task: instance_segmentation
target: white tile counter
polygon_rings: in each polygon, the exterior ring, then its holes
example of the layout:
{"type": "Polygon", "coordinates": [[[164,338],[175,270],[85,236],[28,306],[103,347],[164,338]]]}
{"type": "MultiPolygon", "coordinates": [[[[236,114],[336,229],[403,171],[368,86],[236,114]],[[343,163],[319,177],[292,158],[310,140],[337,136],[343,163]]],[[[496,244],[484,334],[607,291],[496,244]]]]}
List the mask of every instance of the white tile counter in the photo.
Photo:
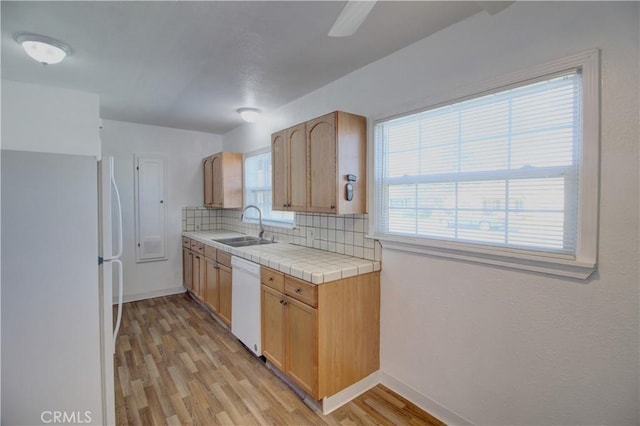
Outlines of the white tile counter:
{"type": "Polygon", "coordinates": [[[183,232],[183,236],[188,237],[231,254],[271,268],[314,284],[319,284],[380,270],[381,266],[379,261],[373,261],[296,245],[284,242],[235,248],[213,240],[236,237],[244,235],[236,232],[221,230],[209,231],[183,232]]]}

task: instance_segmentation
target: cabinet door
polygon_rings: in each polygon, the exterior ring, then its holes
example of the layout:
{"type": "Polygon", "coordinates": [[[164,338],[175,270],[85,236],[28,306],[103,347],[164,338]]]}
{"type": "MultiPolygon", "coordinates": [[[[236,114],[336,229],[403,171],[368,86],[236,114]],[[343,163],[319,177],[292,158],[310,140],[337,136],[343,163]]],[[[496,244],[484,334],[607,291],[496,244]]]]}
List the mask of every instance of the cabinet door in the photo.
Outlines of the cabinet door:
{"type": "Polygon", "coordinates": [[[223,183],[223,175],[222,154],[217,154],[211,157],[212,181],[212,205],[218,207],[222,207],[224,199],[223,183]]]}
{"type": "Polygon", "coordinates": [[[184,285],[187,289],[192,290],[193,288],[193,276],[192,269],[193,265],[192,261],[193,253],[189,250],[183,248],[183,281],[184,285]]]}
{"type": "Polygon", "coordinates": [[[199,281],[199,294],[202,300],[205,300],[206,294],[206,259],[203,254],[199,254],[199,266],[200,270],[199,281]]]}
{"type": "Polygon", "coordinates": [[[232,277],[231,268],[218,264],[219,307],[218,314],[221,319],[228,325],[231,325],[232,305],[232,277]]]}
{"type": "Polygon", "coordinates": [[[288,210],[288,167],[287,152],[285,136],[285,130],[272,135],[271,151],[272,159],[272,210],[288,210]]]}
{"type": "Polygon", "coordinates": [[[213,202],[213,181],[212,158],[210,157],[204,159],[203,164],[203,184],[204,192],[203,196],[204,200],[204,205],[211,205],[213,202]]]}
{"type": "Polygon", "coordinates": [[[305,304],[285,296],[286,308],[285,312],[286,320],[286,349],[287,357],[285,363],[285,373],[291,378],[308,394],[317,397],[317,371],[318,367],[317,326],[317,310],[305,304]]]}
{"type": "Polygon", "coordinates": [[[218,269],[216,261],[211,259],[205,258],[206,270],[206,279],[205,302],[216,314],[219,310],[219,297],[218,274],[218,269]]]}
{"type": "Polygon", "coordinates": [[[242,153],[223,152],[223,159],[224,186],[223,205],[224,208],[243,208],[244,190],[244,159],[242,153]]]}
{"type": "Polygon", "coordinates": [[[277,368],[281,371],[284,371],[285,344],[284,325],[284,294],[262,284],[261,289],[261,319],[262,347],[263,355],[277,368]]]}
{"type": "Polygon", "coordinates": [[[192,274],[193,278],[192,287],[193,293],[200,298],[202,297],[202,285],[203,287],[202,277],[204,270],[204,265],[202,261],[203,259],[201,255],[197,253],[193,253],[192,258],[192,274]]]}
{"type": "Polygon", "coordinates": [[[288,172],[289,186],[289,211],[295,211],[302,212],[306,211],[307,199],[307,145],[306,140],[305,123],[301,124],[286,130],[286,136],[288,152],[288,162],[289,168],[288,172]]]}
{"type": "Polygon", "coordinates": [[[335,125],[335,112],[307,122],[307,145],[309,161],[309,188],[307,212],[336,213],[337,199],[337,160],[336,156],[337,150],[337,143],[335,125]]]}

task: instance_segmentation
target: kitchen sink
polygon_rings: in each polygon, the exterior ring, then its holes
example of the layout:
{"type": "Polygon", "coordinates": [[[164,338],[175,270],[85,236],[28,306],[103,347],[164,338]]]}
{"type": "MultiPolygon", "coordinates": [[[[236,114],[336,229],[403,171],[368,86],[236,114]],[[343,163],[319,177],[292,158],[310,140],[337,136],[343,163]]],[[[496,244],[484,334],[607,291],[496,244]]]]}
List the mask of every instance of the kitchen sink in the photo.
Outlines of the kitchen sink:
{"type": "Polygon", "coordinates": [[[237,237],[221,239],[214,239],[214,241],[233,247],[241,247],[259,245],[272,244],[276,241],[249,236],[243,236],[241,237],[237,237]]]}

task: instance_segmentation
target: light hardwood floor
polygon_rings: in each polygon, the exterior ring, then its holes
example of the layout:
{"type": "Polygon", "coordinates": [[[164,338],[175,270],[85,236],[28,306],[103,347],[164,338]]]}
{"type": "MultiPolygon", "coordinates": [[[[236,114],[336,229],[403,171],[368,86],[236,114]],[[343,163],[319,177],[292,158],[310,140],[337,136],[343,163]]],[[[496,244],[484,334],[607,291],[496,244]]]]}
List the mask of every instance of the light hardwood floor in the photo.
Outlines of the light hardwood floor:
{"type": "Polygon", "coordinates": [[[349,425],[401,424],[406,425],[443,425],[439,421],[381,385],[374,388],[327,416],[310,408],[289,388],[236,340],[230,332],[220,325],[198,304],[185,294],[124,304],[121,330],[116,344],[116,416],[118,425],[182,425],[186,424],[209,425],[349,425]]]}

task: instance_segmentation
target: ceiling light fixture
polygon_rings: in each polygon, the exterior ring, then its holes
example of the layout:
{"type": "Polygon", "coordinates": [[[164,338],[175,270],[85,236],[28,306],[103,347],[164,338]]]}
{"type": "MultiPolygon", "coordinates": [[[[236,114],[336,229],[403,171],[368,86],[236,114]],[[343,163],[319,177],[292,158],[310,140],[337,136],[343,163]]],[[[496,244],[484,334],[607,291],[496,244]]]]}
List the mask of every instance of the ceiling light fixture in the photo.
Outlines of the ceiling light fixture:
{"type": "Polygon", "coordinates": [[[255,108],[241,108],[237,110],[237,111],[244,120],[251,123],[255,122],[258,119],[261,112],[259,109],[255,108]]]}
{"type": "Polygon", "coordinates": [[[71,54],[71,48],[66,44],[51,38],[34,34],[23,33],[15,37],[16,41],[21,44],[26,52],[30,57],[44,65],[60,63],[67,55],[71,54]]]}

